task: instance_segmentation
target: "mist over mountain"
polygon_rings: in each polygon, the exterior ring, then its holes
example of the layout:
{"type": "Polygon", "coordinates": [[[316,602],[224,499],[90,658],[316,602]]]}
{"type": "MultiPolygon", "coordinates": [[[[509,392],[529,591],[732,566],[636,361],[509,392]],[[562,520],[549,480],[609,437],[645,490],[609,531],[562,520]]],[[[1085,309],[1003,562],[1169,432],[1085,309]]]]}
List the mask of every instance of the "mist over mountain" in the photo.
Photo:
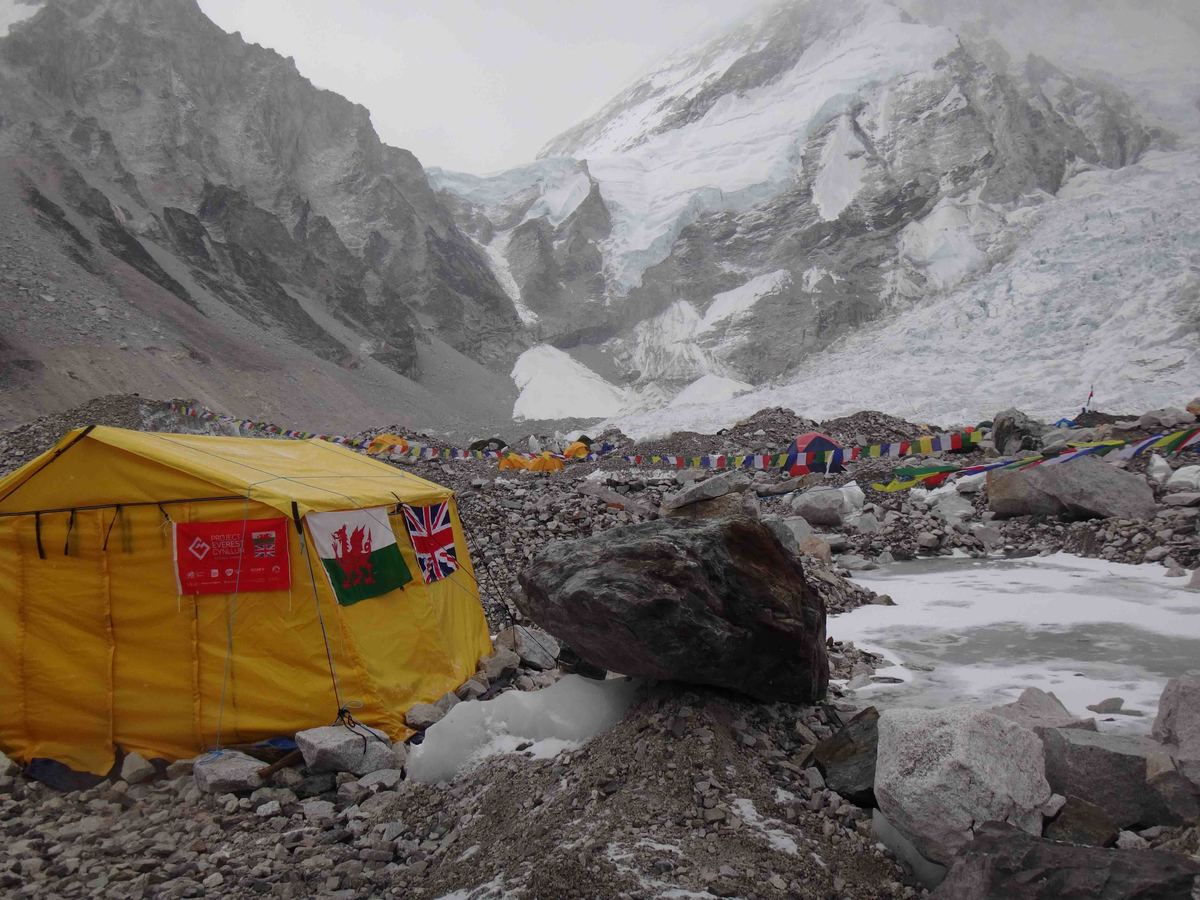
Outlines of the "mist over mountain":
{"type": "Polygon", "coordinates": [[[350,424],[405,414],[440,427],[523,418],[618,417],[630,428],[727,422],[760,403],[782,401],[818,415],[867,405],[931,417],[976,417],[1019,396],[1037,412],[1067,411],[1087,384],[1109,405],[1164,403],[1200,381],[1197,144],[1200,127],[1200,14],[1187,2],[799,0],[771,4],[704,44],[666,59],[597,112],[548,142],[537,161],[488,177],[424,167],[411,153],[381,143],[365,110],[309,83],[290,60],[218,29],[191,0],[8,0],[0,26],[0,117],[0,377],[15,387],[0,400],[0,418],[75,402],[97,393],[134,390],[199,397],[215,406],[350,424]]]}

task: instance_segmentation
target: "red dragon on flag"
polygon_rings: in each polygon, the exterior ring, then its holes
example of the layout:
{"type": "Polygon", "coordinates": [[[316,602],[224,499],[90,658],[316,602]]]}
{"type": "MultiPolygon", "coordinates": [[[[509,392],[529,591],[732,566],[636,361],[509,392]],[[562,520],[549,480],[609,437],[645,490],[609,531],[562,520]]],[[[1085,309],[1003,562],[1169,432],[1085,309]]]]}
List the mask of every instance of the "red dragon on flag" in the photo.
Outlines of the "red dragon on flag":
{"type": "Polygon", "coordinates": [[[371,561],[372,540],[370,532],[365,527],[358,527],[348,534],[348,526],[345,525],[333,532],[335,559],[342,573],[343,588],[374,584],[374,571],[371,561]]]}

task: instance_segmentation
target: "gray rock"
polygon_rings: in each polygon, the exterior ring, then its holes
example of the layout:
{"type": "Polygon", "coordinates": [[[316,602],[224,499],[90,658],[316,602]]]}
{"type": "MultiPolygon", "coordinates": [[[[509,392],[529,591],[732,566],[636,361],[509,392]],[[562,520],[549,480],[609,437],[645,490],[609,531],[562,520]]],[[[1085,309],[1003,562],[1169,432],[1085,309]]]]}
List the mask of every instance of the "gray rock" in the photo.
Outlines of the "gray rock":
{"type": "Polygon", "coordinates": [[[190,759],[172,761],[167,765],[165,774],[167,778],[172,780],[183,777],[189,776],[193,775],[194,760],[190,759]]]}
{"type": "Polygon", "coordinates": [[[359,779],[357,783],[369,789],[377,787],[381,790],[393,790],[403,781],[403,772],[398,769],[382,769],[368,774],[359,779]]]}
{"type": "Polygon", "coordinates": [[[1165,497],[1163,502],[1169,507],[1186,508],[1200,507],[1200,492],[1181,492],[1169,494],[1165,497]]]}
{"type": "Polygon", "coordinates": [[[968,533],[983,544],[985,548],[990,551],[1001,546],[1004,542],[1003,536],[999,529],[993,526],[980,523],[974,523],[969,526],[968,533]]]}
{"type": "Polygon", "coordinates": [[[1119,697],[1114,698],[1108,698],[1097,703],[1088,705],[1087,709],[1098,714],[1117,714],[1121,713],[1124,705],[1124,699],[1119,697]]]}
{"type": "Polygon", "coordinates": [[[881,810],[875,808],[872,812],[872,836],[886,847],[911,870],[918,881],[927,889],[936,888],[946,877],[948,869],[922,855],[908,838],[889,822],[881,810]]]}
{"type": "Polygon", "coordinates": [[[334,802],[316,799],[310,799],[302,802],[300,806],[303,814],[306,819],[318,821],[326,821],[331,820],[335,817],[336,809],[334,802]]]}
{"type": "Polygon", "coordinates": [[[815,482],[820,480],[821,475],[811,474],[793,477],[781,482],[773,484],[763,484],[754,486],[756,493],[761,496],[777,496],[795,492],[806,488],[815,482]]]}
{"type": "Polygon", "coordinates": [[[1094,456],[1086,456],[1059,465],[1040,465],[1028,470],[989,473],[988,486],[989,507],[1000,517],[1028,515],[1060,516],[1070,518],[1113,517],[1140,521],[1154,518],[1157,509],[1152,489],[1142,476],[1122,471],[1094,456]]]}
{"type": "Polygon", "coordinates": [[[1043,424],[1038,422],[1016,408],[1010,408],[997,413],[993,420],[992,438],[995,446],[1002,455],[1011,456],[1023,449],[1037,449],[1041,447],[1041,436],[1049,429],[1043,424]]]}
{"type": "Polygon", "coordinates": [[[760,518],[761,510],[757,494],[750,492],[734,492],[710,499],[696,501],[676,508],[662,508],[661,512],[664,517],[694,519],[748,518],[755,519],[760,518]]]}
{"type": "Polygon", "coordinates": [[[838,557],[838,564],[849,571],[864,571],[876,569],[877,565],[872,561],[862,556],[855,554],[845,554],[838,557]]]}
{"type": "Polygon", "coordinates": [[[1118,836],[1116,843],[1117,848],[1123,850],[1141,850],[1148,849],[1149,845],[1148,841],[1137,834],[1129,831],[1121,831],[1118,836]]]}
{"type": "Polygon", "coordinates": [[[1165,486],[1168,493],[1200,492],[1200,466],[1194,465],[1183,467],[1174,471],[1167,481],[1165,486]]]}
{"type": "Polygon", "coordinates": [[[445,716],[446,711],[434,704],[424,703],[416,703],[405,712],[405,722],[411,728],[418,731],[423,731],[440,721],[445,716]]]}
{"type": "Polygon", "coordinates": [[[935,900],[1117,900],[1169,900],[1191,896],[1200,873],[1200,863],[1179,854],[1157,851],[1131,853],[1072,845],[1033,837],[1003,823],[987,823],[978,828],[974,840],[966,848],[938,889],[930,896],[935,900]]]}
{"type": "Polygon", "coordinates": [[[795,516],[794,517],[778,518],[764,520],[764,524],[771,529],[785,547],[798,551],[800,543],[805,538],[812,534],[812,529],[808,522],[803,517],[795,516]]]}
{"type": "Polygon", "coordinates": [[[497,647],[491,655],[480,662],[479,669],[487,679],[489,684],[497,681],[506,675],[516,670],[520,664],[520,656],[513,651],[503,647],[497,647]]]}
{"type": "Polygon", "coordinates": [[[743,520],[696,522],[668,519],[605,532],[592,538],[551,544],[540,550],[519,578],[524,592],[517,602],[524,614],[567,643],[580,656],[595,665],[620,673],[727,687],[764,699],[808,702],[824,695],[829,677],[825,647],[825,607],[816,591],[807,584],[800,559],[787,550],[764,524],[743,520]]]}
{"type": "Polygon", "coordinates": [[[338,725],[305,730],[296,734],[296,742],[303,755],[306,767],[312,772],[346,772],[361,776],[371,772],[393,767],[394,759],[390,738],[381,731],[363,726],[359,726],[353,729],[338,725]]]}
{"type": "Polygon", "coordinates": [[[1036,688],[1025,688],[1017,700],[1009,704],[993,707],[991,712],[1009,719],[1041,736],[1045,728],[1075,728],[1096,731],[1096,720],[1076,717],[1068,711],[1053,693],[1049,693],[1036,688]]]}
{"type": "Polygon", "coordinates": [[[939,495],[929,504],[934,516],[950,526],[963,522],[975,514],[975,505],[957,492],[948,492],[939,495]]]}
{"type": "Polygon", "coordinates": [[[927,531],[921,531],[917,537],[917,542],[918,546],[924,549],[937,549],[941,545],[941,540],[937,535],[927,531]]]}
{"type": "Polygon", "coordinates": [[[455,693],[451,692],[447,692],[434,702],[434,705],[444,713],[448,713],[452,709],[461,702],[455,693]]]}
{"type": "Polygon", "coordinates": [[[791,508],[798,515],[802,517],[811,525],[818,526],[841,527],[843,523],[844,507],[844,499],[840,489],[818,488],[794,495],[791,500],[791,508]]]}
{"type": "Polygon", "coordinates": [[[488,688],[479,678],[472,678],[463,684],[456,692],[460,699],[466,701],[475,700],[487,693],[488,688]]]}
{"type": "Polygon", "coordinates": [[[238,751],[220,750],[197,758],[194,762],[193,773],[197,787],[205,793],[216,794],[235,793],[254,790],[262,786],[262,780],[258,773],[265,766],[263,762],[238,751]]]}
{"type": "Polygon", "coordinates": [[[154,777],[156,773],[155,767],[141,755],[135,752],[131,752],[125,756],[120,769],[120,778],[131,785],[147,781],[154,777]]]}
{"type": "Polygon", "coordinates": [[[1184,410],[1172,407],[1168,407],[1144,413],[1138,420],[1138,426],[1143,429],[1155,429],[1159,428],[1170,429],[1195,423],[1195,416],[1184,410]]]}
{"type": "Polygon", "coordinates": [[[1200,759],[1200,678],[1192,677],[1170,678],[1161,695],[1157,714],[1152,731],[1154,738],[1161,742],[1176,746],[1180,757],[1200,759]]]}
{"type": "Polygon", "coordinates": [[[662,505],[665,510],[674,510],[701,501],[723,497],[731,493],[746,491],[751,485],[751,480],[744,472],[732,471],[696,483],[664,499],[662,505]]]}
{"type": "Polygon", "coordinates": [[[836,734],[819,742],[813,752],[813,759],[820,770],[828,787],[858,806],[870,808],[875,806],[874,786],[877,754],[879,713],[875,707],[868,707],[857,714],[836,734]]]}
{"type": "Polygon", "coordinates": [[[280,815],[282,811],[282,807],[279,801],[273,800],[262,804],[255,810],[256,814],[259,818],[269,818],[275,816],[280,815]]]}
{"type": "Polygon", "coordinates": [[[1063,808],[1051,822],[1046,825],[1045,837],[1052,840],[1075,844],[1098,847],[1111,847],[1116,840],[1119,830],[1116,825],[1102,808],[1077,797],[1072,797],[1067,799],[1063,808]]]}
{"type": "Polygon", "coordinates": [[[1119,828],[1144,822],[1146,791],[1147,755],[1158,749],[1152,741],[1138,737],[1073,729],[1048,728],[1043,731],[1046,777],[1054,790],[1069,797],[1077,797],[1101,807],[1119,828]]]}
{"type": "Polygon", "coordinates": [[[555,668],[560,650],[558,642],[542,630],[531,626],[517,625],[502,629],[496,640],[497,645],[515,651],[526,666],[540,670],[547,670],[555,668]]]}
{"type": "Polygon", "coordinates": [[[1042,807],[1052,794],[1044,773],[1042,744],[1035,734],[1006,718],[968,707],[952,707],[939,710],[888,710],[880,717],[878,756],[874,789],[877,801],[890,822],[906,835],[924,856],[947,865],[968,842],[977,823],[996,820],[1012,823],[1029,834],[1042,834],[1042,807]]]}
{"type": "Polygon", "coordinates": [[[801,555],[810,557],[819,560],[827,565],[832,563],[832,550],[828,542],[816,535],[809,535],[801,540],[798,548],[801,555]]]}
{"type": "Polygon", "coordinates": [[[881,526],[876,516],[871,513],[863,512],[849,518],[846,524],[863,534],[872,534],[877,533],[881,530],[881,526]]]}

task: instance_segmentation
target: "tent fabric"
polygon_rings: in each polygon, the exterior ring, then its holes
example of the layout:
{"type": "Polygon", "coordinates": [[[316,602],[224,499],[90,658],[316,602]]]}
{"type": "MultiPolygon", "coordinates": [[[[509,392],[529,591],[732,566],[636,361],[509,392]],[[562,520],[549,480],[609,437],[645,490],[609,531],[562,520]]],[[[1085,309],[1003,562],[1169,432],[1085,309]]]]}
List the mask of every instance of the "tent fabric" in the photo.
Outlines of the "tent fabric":
{"type": "MultiPolygon", "coordinates": [[[[403,713],[415,703],[432,701],[465,681],[491,647],[462,527],[451,490],[326,442],[147,434],[99,427],[70,433],[51,450],[0,481],[0,722],[0,748],[21,761],[50,757],[84,772],[108,773],[119,747],[151,758],[182,759],[219,745],[257,741],[331,723],[341,704],[354,703],[354,717],[399,739],[408,735],[403,713]],[[429,586],[417,579],[400,590],[347,607],[338,606],[319,560],[310,559],[311,537],[290,527],[291,591],[179,597],[174,570],[171,523],[239,521],[298,514],[449,500],[460,571],[429,586]]],[[[400,515],[390,517],[409,570],[419,570],[400,515]]]]}
{"type": "Polygon", "coordinates": [[[531,461],[516,454],[510,453],[499,462],[498,467],[501,470],[528,470],[531,465],[531,461]]]}
{"type": "Polygon", "coordinates": [[[529,467],[530,471],[545,473],[560,472],[565,468],[563,461],[549,453],[545,451],[542,455],[531,461],[529,467]]]}
{"type": "Polygon", "coordinates": [[[829,473],[839,473],[845,470],[840,461],[809,465],[800,460],[800,455],[823,452],[830,452],[841,448],[840,444],[826,435],[816,432],[809,432],[798,436],[791,446],[785,466],[791,475],[804,475],[812,472],[829,473]]]}
{"type": "Polygon", "coordinates": [[[568,446],[564,451],[563,455],[567,458],[572,459],[585,458],[590,452],[590,447],[585,443],[581,441],[575,441],[568,446]]]}

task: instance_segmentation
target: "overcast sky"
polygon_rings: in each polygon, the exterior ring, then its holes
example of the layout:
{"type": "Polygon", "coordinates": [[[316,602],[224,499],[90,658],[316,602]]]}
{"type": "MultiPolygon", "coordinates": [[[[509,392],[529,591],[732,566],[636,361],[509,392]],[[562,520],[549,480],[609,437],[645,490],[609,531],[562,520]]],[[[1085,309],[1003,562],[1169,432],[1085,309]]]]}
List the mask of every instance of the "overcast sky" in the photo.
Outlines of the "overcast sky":
{"type": "Polygon", "coordinates": [[[251,0],[198,0],[203,9],[219,26],[295,59],[301,72],[317,84],[367,106],[384,141],[412,150],[426,164],[481,174],[531,161],[543,143],[596,110],[656,60],[737,17],[762,0],[251,0]]]}

